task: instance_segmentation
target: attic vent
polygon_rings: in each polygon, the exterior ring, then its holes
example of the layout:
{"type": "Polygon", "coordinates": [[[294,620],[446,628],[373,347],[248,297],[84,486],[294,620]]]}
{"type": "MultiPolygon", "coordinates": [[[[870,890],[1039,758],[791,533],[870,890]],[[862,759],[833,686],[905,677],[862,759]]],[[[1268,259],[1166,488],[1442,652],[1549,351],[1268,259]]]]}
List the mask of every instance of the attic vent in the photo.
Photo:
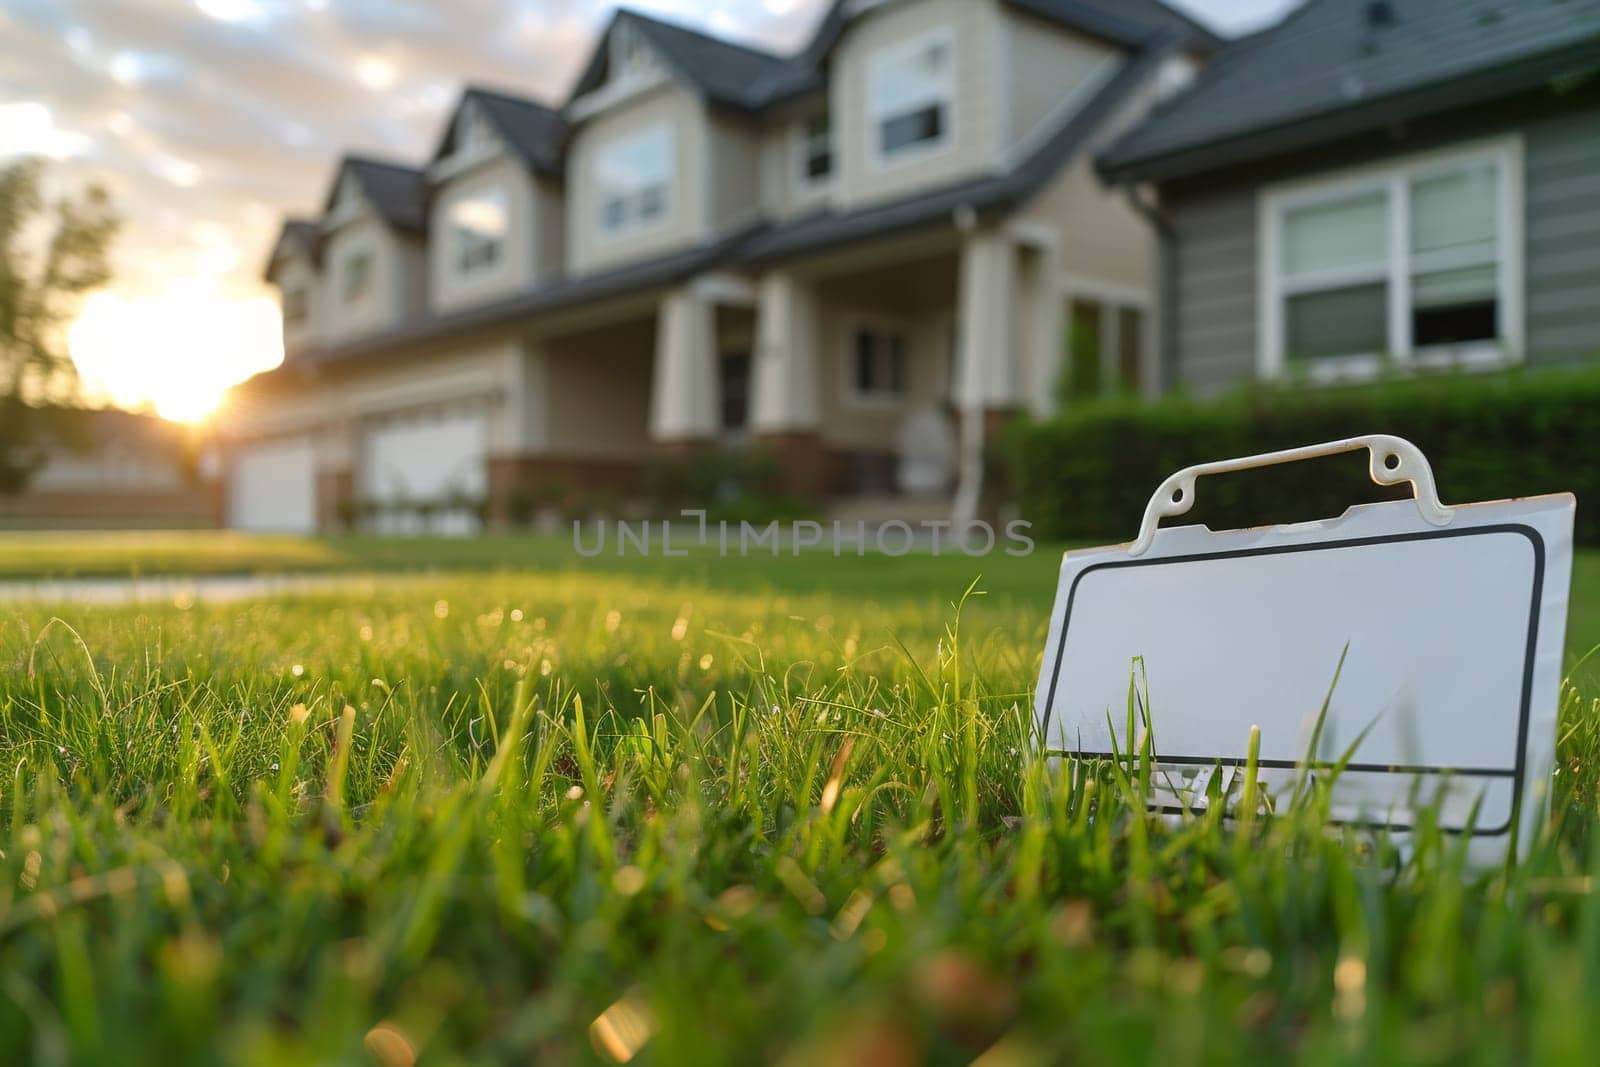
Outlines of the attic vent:
{"type": "Polygon", "coordinates": [[[1376,28],[1392,26],[1396,20],[1393,4],[1388,0],[1369,0],[1365,8],[1366,23],[1370,26],[1376,28]]]}

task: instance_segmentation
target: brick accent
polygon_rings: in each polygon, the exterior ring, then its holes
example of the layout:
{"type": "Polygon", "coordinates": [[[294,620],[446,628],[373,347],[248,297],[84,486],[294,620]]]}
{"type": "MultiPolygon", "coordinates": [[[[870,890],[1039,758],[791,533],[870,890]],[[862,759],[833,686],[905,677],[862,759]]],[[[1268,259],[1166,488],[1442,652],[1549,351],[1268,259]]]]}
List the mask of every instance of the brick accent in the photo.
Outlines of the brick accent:
{"type": "Polygon", "coordinates": [[[626,494],[640,491],[647,461],[633,458],[565,457],[537,455],[499,455],[488,459],[489,526],[504,529],[527,517],[517,514],[525,505],[571,504],[585,494],[600,493],[626,494]],[[525,495],[526,500],[518,500],[519,494],[525,495]]]}
{"type": "Polygon", "coordinates": [[[819,434],[805,431],[783,431],[755,435],[756,446],[770,452],[776,464],[779,491],[803,497],[819,498],[836,491],[839,472],[837,459],[824,444],[819,434]]]}

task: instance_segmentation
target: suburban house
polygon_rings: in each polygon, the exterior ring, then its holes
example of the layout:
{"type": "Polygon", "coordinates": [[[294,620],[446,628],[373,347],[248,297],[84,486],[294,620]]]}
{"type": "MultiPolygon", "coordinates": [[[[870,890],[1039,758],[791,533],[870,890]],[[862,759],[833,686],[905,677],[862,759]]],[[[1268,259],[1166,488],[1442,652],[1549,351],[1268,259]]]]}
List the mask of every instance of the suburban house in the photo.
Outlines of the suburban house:
{"type": "Polygon", "coordinates": [[[1221,48],[1185,94],[1166,103],[1100,155],[1100,170],[1141,197],[1161,233],[1160,371],[1163,385],[1210,391],[1243,379],[1346,380],[1439,368],[1570,362],[1600,356],[1600,7],[1596,0],[1310,0],[1279,24],[1221,48]]]}
{"type": "Polygon", "coordinates": [[[430,158],[416,166],[349,157],[340,164],[319,217],[285,222],[266,271],[282,294],[286,363],[239,389],[225,421],[229,521],[239,527],[317,529],[363,514],[378,528],[469,529],[542,492],[634,486],[651,463],[711,446],[768,448],[789,487],[830,501],[907,493],[969,509],[982,481],[982,443],[1010,413],[1050,410],[1065,376],[1103,387],[1154,388],[1154,233],[1134,202],[1095,177],[1093,155],[1187,81],[1218,41],[1156,0],[837,0],[801,52],[777,56],[624,10],[614,15],[566,100],[558,108],[474,87],[463,93],[430,158]]]}

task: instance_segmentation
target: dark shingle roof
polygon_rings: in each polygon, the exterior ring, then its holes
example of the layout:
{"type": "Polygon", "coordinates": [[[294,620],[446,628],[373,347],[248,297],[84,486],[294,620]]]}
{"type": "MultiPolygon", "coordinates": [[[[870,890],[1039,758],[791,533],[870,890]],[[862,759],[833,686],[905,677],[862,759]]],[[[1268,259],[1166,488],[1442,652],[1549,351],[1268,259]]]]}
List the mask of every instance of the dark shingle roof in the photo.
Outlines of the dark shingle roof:
{"type": "Polygon", "coordinates": [[[558,111],[528,99],[481,87],[467,87],[459,101],[433,159],[437,160],[453,150],[456,124],[455,117],[470,102],[479,108],[499,133],[532,171],[560,178],[564,170],[563,152],[566,135],[566,123],[558,111]]]}
{"type": "Polygon", "coordinates": [[[753,226],[727,235],[718,241],[671,252],[601,272],[564,279],[490,302],[422,319],[376,334],[316,350],[297,350],[283,367],[295,372],[312,365],[343,363],[390,352],[395,345],[417,343],[461,335],[539,313],[578,306],[599,300],[678,283],[727,260],[760,226],[753,226]]]}
{"type": "Polygon", "coordinates": [[[346,173],[353,176],[378,212],[388,223],[396,228],[421,232],[426,229],[426,184],[424,172],[399,164],[358,156],[346,156],[341,162],[325,204],[324,211],[330,210],[346,173]]]}
{"type": "Polygon", "coordinates": [[[1446,108],[1534,88],[1561,74],[1600,68],[1600,0],[1310,0],[1278,24],[1222,48],[1188,93],[1164,106],[1100,157],[1103,170],[1117,177],[1159,179],[1250,159],[1446,108]]]}
{"type": "Polygon", "coordinates": [[[606,43],[619,26],[627,25],[647,40],[673,70],[718,103],[751,110],[763,105],[763,84],[789,63],[783,57],[730,42],[624,8],[618,10],[595,48],[590,61],[572,91],[573,98],[598,87],[605,79],[610,58],[606,43]]]}
{"type": "Polygon", "coordinates": [[[276,263],[283,256],[297,250],[304,253],[315,263],[320,258],[321,246],[321,229],[317,221],[301,218],[287,218],[282,222],[279,233],[262,268],[262,276],[270,280],[276,263]]]}
{"type": "Polygon", "coordinates": [[[1003,174],[966,181],[881,205],[839,212],[825,210],[754,234],[739,250],[739,261],[754,264],[854,241],[879,238],[891,233],[951,218],[956,210],[993,211],[1022,205],[1058,173],[1082,148],[1111,112],[1152,76],[1156,67],[1177,44],[1173,36],[1157,36],[1034,150],[1003,174]]]}
{"type": "Polygon", "coordinates": [[[1139,44],[1158,31],[1174,35],[1184,46],[1211,49],[1222,43],[1217,36],[1199,23],[1159,0],[1005,0],[1009,5],[1043,17],[1069,24],[1085,31],[1125,45],[1139,44]]]}
{"type": "MultiPolygon", "coordinates": [[[[628,23],[658,50],[666,63],[715,102],[747,110],[756,110],[822,86],[825,61],[850,18],[847,0],[833,0],[804,50],[786,57],[733,43],[628,9],[619,9],[571,93],[575,98],[603,83],[610,54],[604,43],[619,24],[628,23]]],[[[1175,35],[1188,46],[1210,48],[1219,42],[1212,33],[1159,0],[1004,0],[1012,6],[1133,48],[1160,33],[1175,35]]]]}
{"type": "Polygon", "coordinates": [[[760,222],[724,236],[718,240],[594,274],[564,279],[492,302],[415,321],[378,334],[319,349],[296,351],[284,374],[309,366],[346,362],[391,352],[396,345],[427,342],[497,326],[523,317],[676,283],[714,267],[732,264],[754,264],[851,242],[874,239],[913,228],[951,222],[957,209],[987,212],[1023,204],[1072,158],[1115,108],[1148,79],[1173,46],[1170,38],[1158,37],[1095,93],[1094,97],[1005,175],[961,182],[874,207],[838,213],[823,212],[775,226],[760,222]]]}

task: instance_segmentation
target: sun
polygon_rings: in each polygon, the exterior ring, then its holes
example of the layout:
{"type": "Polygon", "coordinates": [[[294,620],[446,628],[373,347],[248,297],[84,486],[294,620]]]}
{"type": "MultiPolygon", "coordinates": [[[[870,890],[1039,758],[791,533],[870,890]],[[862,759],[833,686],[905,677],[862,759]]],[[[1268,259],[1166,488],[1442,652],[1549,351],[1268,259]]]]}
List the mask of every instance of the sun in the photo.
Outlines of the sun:
{"type": "Polygon", "coordinates": [[[202,421],[215,411],[229,387],[258,372],[275,366],[282,361],[281,317],[276,302],[264,295],[227,296],[213,286],[176,283],[157,293],[99,292],[88,298],[68,333],[68,347],[87,392],[128,408],[153,407],[162,417],[181,422],[202,421]]]}

